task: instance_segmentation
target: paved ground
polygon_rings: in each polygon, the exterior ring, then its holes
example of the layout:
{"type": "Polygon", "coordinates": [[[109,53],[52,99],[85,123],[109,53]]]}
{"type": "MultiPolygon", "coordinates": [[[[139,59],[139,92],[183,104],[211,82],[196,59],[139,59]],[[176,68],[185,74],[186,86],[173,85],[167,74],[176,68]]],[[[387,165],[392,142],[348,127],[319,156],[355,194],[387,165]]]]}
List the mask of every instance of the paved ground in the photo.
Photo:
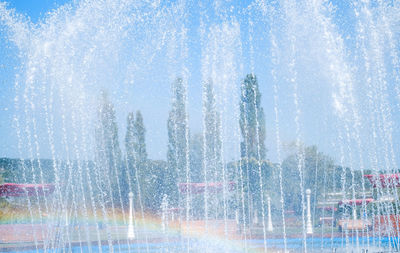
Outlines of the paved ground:
{"type": "Polygon", "coordinates": [[[33,225],[27,224],[7,224],[3,225],[0,225],[0,243],[4,244],[5,243],[13,243],[34,242],[35,240],[39,241],[43,240],[45,234],[47,234],[48,230],[46,227],[40,225],[34,224],[33,225]]]}
{"type": "MultiPolygon", "coordinates": [[[[99,230],[94,226],[84,229],[77,226],[72,226],[48,227],[47,225],[33,224],[6,224],[0,226],[0,251],[34,250],[36,244],[41,248],[57,248],[63,245],[78,246],[87,245],[88,241],[97,246],[100,242],[101,246],[107,246],[110,242],[114,245],[127,245],[127,226],[117,226],[103,227],[99,230]]],[[[176,230],[165,235],[161,231],[137,228],[136,233],[136,238],[128,242],[134,245],[146,245],[147,241],[160,250],[163,243],[174,243],[179,244],[182,237],[176,230]]],[[[314,236],[306,236],[313,241],[312,237],[316,238],[314,242],[317,248],[322,244],[318,240],[324,237],[328,239],[332,237],[336,240],[341,240],[346,235],[335,230],[332,235],[331,230],[325,231],[315,227],[314,236]]],[[[282,240],[282,232],[279,228],[275,228],[275,232],[266,234],[269,241],[269,252],[281,252],[282,240]]],[[[246,234],[246,239],[251,241],[251,248],[263,250],[263,231],[261,227],[251,229],[251,234],[246,234]]],[[[287,240],[291,243],[297,245],[301,248],[301,242],[303,235],[298,228],[288,229],[287,240]]],[[[230,235],[233,241],[240,242],[245,238],[243,234],[230,235]]],[[[356,236],[356,233],[348,233],[348,237],[356,236]]],[[[358,233],[359,238],[367,235],[366,234],[358,233]]],[[[314,252],[323,252],[318,250],[314,252]]],[[[339,248],[337,252],[341,252],[339,248]]]]}
{"type": "MultiPolygon", "coordinates": [[[[45,242],[57,245],[70,242],[79,245],[79,242],[86,242],[90,241],[95,243],[108,244],[108,240],[114,243],[119,243],[119,241],[126,241],[127,235],[127,226],[117,226],[99,229],[98,231],[95,225],[84,229],[76,226],[65,227],[48,227],[47,225],[33,224],[6,224],[4,225],[0,225],[0,250],[3,249],[19,247],[31,247],[36,244],[41,245],[45,242]]],[[[154,241],[162,241],[164,237],[160,232],[152,231],[136,231],[137,236],[133,242],[142,243],[154,241]]]]}

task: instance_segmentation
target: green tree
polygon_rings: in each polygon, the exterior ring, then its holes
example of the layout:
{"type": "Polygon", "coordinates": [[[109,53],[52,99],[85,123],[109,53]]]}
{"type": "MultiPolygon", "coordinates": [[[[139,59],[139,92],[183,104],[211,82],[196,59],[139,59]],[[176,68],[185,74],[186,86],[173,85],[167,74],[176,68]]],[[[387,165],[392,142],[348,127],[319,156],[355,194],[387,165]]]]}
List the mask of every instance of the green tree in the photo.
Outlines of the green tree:
{"type": "Polygon", "coordinates": [[[100,104],[98,111],[98,123],[96,124],[97,128],[95,129],[96,141],[96,163],[101,173],[97,176],[99,191],[104,193],[104,189],[109,189],[109,194],[113,200],[112,204],[118,205],[122,203],[121,189],[126,185],[125,177],[121,160],[121,152],[118,137],[118,129],[116,121],[115,110],[113,105],[110,101],[106,92],[102,92],[100,104]]]}
{"type": "Polygon", "coordinates": [[[222,181],[221,175],[218,174],[222,171],[223,162],[222,161],[222,143],[220,133],[220,117],[216,107],[216,98],[214,92],[213,84],[211,80],[204,84],[203,90],[205,99],[203,106],[203,118],[205,130],[204,133],[205,146],[204,144],[205,151],[204,152],[205,179],[203,179],[207,182],[222,181]]]}
{"type": "Polygon", "coordinates": [[[312,190],[311,199],[311,206],[314,206],[315,201],[322,198],[322,194],[325,192],[330,192],[334,187],[332,180],[332,175],[336,174],[333,159],[326,155],[318,151],[316,146],[309,147],[301,147],[300,150],[290,155],[282,162],[283,182],[285,206],[288,210],[294,210],[299,216],[302,211],[302,196],[305,192],[301,193],[300,180],[300,176],[298,166],[300,157],[299,152],[303,152],[302,157],[304,158],[304,162],[302,170],[303,172],[304,192],[307,188],[312,190]]]}
{"type": "MultiPolygon", "coordinates": [[[[220,116],[217,110],[216,97],[212,80],[209,80],[203,84],[203,119],[204,133],[203,131],[204,147],[203,161],[204,167],[204,180],[206,183],[221,182],[227,182],[226,174],[223,173],[224,166],[222,156],[222,144],[220,130],[221,125],[220,120],[220,116]]],[[[218,194],[211,194],[206,187],[204,195],[204,204],[206,219],[211,218],[223,218],[227,211],[227,210],[222,207],[226,207],[227,196],[226,191],[224,197],[222,197],[218,194]]],[[[224,188],[224,192],[228,189],[224,188]]]]}
{"type": "Polygon", "coordinates": [[[265,161],[266,154],[265,139],[265,118],[263,109],[261,105],[261,93],[260,93],[257,79],[254,74],[248,74],[242,82],[241,85],[240,108],[240,115],[239,122],[242,139],[240,146],[241,150],[241,160],[238,173],[243,180],[240,183],[246,192],[246,211],[250,223],[255,211],[265,210],[263,193],[266,189],[266,182],[272,181],[267,175],[271,174],[272,167],[268,161],[265,161]],[[261,191],[261,186],[263,187],[261,191]]]}
{"type": "Polygon", "coordinates": [[[136,197],[135,199],[137,202],[138,190],[138,186],[136,178],[137,173],[136,168],[135,159],[136,161],[135,154],[135,132],[134,130],[135,126],[134,115],[132,112],[128,114],[127,119],[127,127],[125,139],[126,164],[127,168],[127,176],[130,180],[131,185],[132,189],[131,189],[136,197]]]}
{"type": "Polygon", "coordinates": [[[177,157],[177,150],[175,136],[175,130],[174,115],[172,111],[170,111],[169,116],[167,121],[168,135],[167,160],[167,170],[165,179],[164,184],[164,194],[168,195],[171,205],[177,205],[178,201],[178,179],[177,160],[176,155],[177,157]]]}
{"type": "Polygon", "coordinates": [[[191,181],[194,182],[202,182],[204,181],[203,168],[203,139],[201,134],[192,134],[190,140],[190,161],[191,177],[191,181]]]}
{"type": "Polygon", "coordinates": [[[3,184],[4,182],[4,176],[2,176],[6,173],[5,172],[4,168],[0,168],[0,184],[3,184]]]}
{"type": "Polygon", "coordinates": [[[237,182],[236,191],[236,202],[232,203],[233,209],[239,210],[240,220],[246,220],[246,224],[249,224],[253,220],[254,210],[261,214],[262,208],[261,196],[264,198],[264,211],[267,210],[266,207],[265,195],[261,194],[268,194],[273,198],[274,196],[270,193],[278,192],[278,189],[275,189],[274,184],[276,183],[273,179],[273,173],[276,169],[276,166],[267,160],[258,161],[253,158],[248,161],[245,157],[240,160],[228,163],[227,168],[228,172],[233,170],[237,173],[228,173],[237,175],[229,180],[237,182]],[[261,191],[261,187],[260,180],[263,184],[262,185],[263,191],[261,191]],[[244,210],[245,217],[243,217],[243,212],[244,210]],[[260,170],[261,172],[261,181],[260,178],[260,170]],[[243,196],[242,193],[242,188],[243,190],[243,196]]]}
{"type": "Polygon", "coordinates": [[[242,138],[241,147],[241,156],[245,157],[249,160],[254,157],[257,160],[264,160],[266,155],[265,140],[265,118],[263,109],[261,105],[261,94],[259,90],[258,83],[256,76],[252,74],[248,74],[241,84],[240,114],[240,118],[239,120],[242,138]]]}
{"type": "Polygon", "coordinates": [[[167,162],[163,161],[148,160],[147,165],[147,173],[145,179],[145,183],[143,187],[144,191],[143,200],[143,204],[146,209],[155,212],[161,209],[160,208],[164,192],[162,187],[161,187],[164,183],[167,170],[167,162]]]}
{"type": "Polygon", "coordinates": [[[146,132],[144,124],[142,115],[140,111],[136,111],[136,119],[134,123],[134,146],[136,162],[136,166],[141,177],[146,173],[147,159],[147,155],[145,137],[145,132],[146,132]]]}
{"type": "Polygon", "coordinates": [[[155,193],[152,187],[154,187],[152,182],[154,177],[156,173],[153,174],[152,170],[148,166],[148,158],[146,148],[145,134],[146,132],[141,112],[137,110],[136,115],[136,119],[134,122],[134,132],[133,130],[134,142],[135,166],[137,174],[137,183],[140,190],[141,195],[143,199],[143,204],[146,209],[150,209],[155,196],[155,193]]]}
{"type": "Polygon", "coordinates": [[[187,121],[188,118],[186,110],[186,89],[182,79],[178,78],[172,85],[172,103],[167,124],[168,128],[168,149],[167,154],[168,172],[166,176],[165,193],[169,194],[169,198],[172,205],[177,205],[179,201],[178,182],[187,182],[186,174],[189,163],[188,159],[189,155],[188,144],[189,143],[188,139],[189,135],[187,121]]]}

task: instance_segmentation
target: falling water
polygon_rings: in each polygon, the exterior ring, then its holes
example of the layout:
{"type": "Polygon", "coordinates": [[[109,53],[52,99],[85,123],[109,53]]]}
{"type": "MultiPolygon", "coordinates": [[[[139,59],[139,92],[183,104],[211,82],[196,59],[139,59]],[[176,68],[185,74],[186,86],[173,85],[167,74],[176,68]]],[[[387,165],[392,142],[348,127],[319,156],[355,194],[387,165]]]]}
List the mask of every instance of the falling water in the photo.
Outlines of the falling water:
{"type": "MultiPolygon", "coordinates": [[[[263,240],[264,252],[267,252],[266,229],[265,218],[265,210],[264,197],[265,193],[263,183],[262,175],[261,160],[260,143],[261,137],[259,132],[260,130],[260,126],[259,117],[260,113],[257,108],[256,99],[254,99],[255,115],[256,120],[255,121],[257,149],[257,161],[259,182],[260,192],[259,192],[261,203],[261,212],[263,231],[263,240]]],[[[250,64],[251,74],[255,76],[254,63],[254,49],[253,40],[254,26],[253,21],[249,18],[248,22],[249,24],[249,41],[250,47],[249,51],[250,57],[250,64]]],[[[252,91],[255,97],[259,96],[256,89],[253,87],[252,91]]],[[[258,216],[258,212],[254,215],[258,216]]],[[[250,18],[250,13],[249,16],[250,18]]]]}
{"type": "Polygon", "coordinates": [[[304,159],[304,151],[302,146],[301,148],[301,128],[300,123],[301,111],[299,101],[298,87],[298,83],[297,78],[298,78],[296,58],[297,49],[296,46],[296,38],[294,34],[294,23],[293,18],[295,18],[295,10],[296,3],[291,3],[288,1],[284,1],[284,9],[286,16],[288,24],[290,54],[289,67],[288,71],[289,73],[288,80],[293,89],[293,102],[295,106],[295,115],[294,119],[296,136],[297,162],[297,167],[299,175],[299,184],[301,195],[301,203],[303,243],[304,251],[307,252],[307,241],[306,232],[305,213],[304,186],[304,159]]]}
{"type": "MultiPolygon", "coordinates": [[[[28,194],[26,194],[27,203],[30,217],[31,225],[31,227],[33,231],[33,239],[35,246],[36,251],[38,251],[38,245],[37,247],[38,242],[36,234],[33,227],[33,215],[31,199],[28,196],[28,194]]],[[[20,157],[22,157],[22,142],[20,126],[20,122],[18,117],[15,117],[14,120],[18,141],[18,148],[20,157]]],[[[23,168],[22,173],[23,183],[28,183],[26,173],[25,159],[21,159],[22,167],[23,168]]],[[[17,97],[14,99],[15,103],[15,106],[18,110],[19,106],[19,96],[15,96],[17,97]]],[[[19,88],[18,82],[16,82],[16,88],[19,88]]]]}
{"type": "Polygon", "coordinates": [[[30,246],[38,252],[57,251],[137,251],[187,252],[250,251],[254,248],[269,251],[360,251],[366,249],[398,250],[400,228],[391,223],[398,223],[400,202],[395,180],[386,178],[374,188],[364,175],[398,174],[400,78],[399,42],[400,6],[395,2],[359,0],[348,3],[321,0],[281,1],[215,1],[79,0],[53,10],[34,23],[4,3],[0,3],[0,25],[11,52],[18,56],[14,76],[14,117],[15,139],[20,166],[16,181],[25,184],[54,185],[54,194],[42,194],[37,186],[30,196],[26,189],[22,200],[32,232],[30,246]],[[119,149],[126,111],[141,110],[145,116],[149,163],[159,159],[160,169],[147,165],[142,172],[137,164],[130,171],[125,149],[119,149]],[[353,200],[343,212],[332,209],[331,220],[350,223],[355,220],[369,221],[363,229],[343,228],[340,233],[336,225],[315,224],[329,213],[321,205],[330,201],[328,195],[340,191],[342,203],[353,200]],[[171,121],[173,135],[182,137],[181,150],[175,149],[176,168],[164,167],[168,135],[167,126],[168,110],[181,101],[183,113],[171,121]],[[261,111],[254,99],[255,119],[249,122],[246,117],[240,126],[241,106],[246,107],[243,83],[247,73],[257,77],[259,88],[253,90],[254,96],[262,95],[261,111]],[[134,219],[136,240],[127,240],[127,192],[135,192],[134,219]],[[202,135],[200,167],[191,164],[191,137],[198,132],[202,135]],[[305,189],[312,188],[312,219],[315,229],[312,235],[307,234],[305,189]],[[309,176],[307,146],[317,145],[315,171],[309,176]],[[293,179],[285,176],[292,167],[290,151],[286,152],[286,144],[294,140],[296,149],[293,179]],[[273,231],[266,230],[266,195],[271,196],[273,231]],[[162,185],[153,186],[154,178],[163,183],[174,168],[178,175],[169,190],[162,185]],[[108,95],[107,104],[113,119],[102,119],[102,92],[108,95]],[[259,115],[265,112],[266,141],[261,138],[259,115]],[[249,149],[253,144],[256,148],[255,168],[250,164],[249,149]],[[298,194],[299,210],[291,210],[291,194],[298,194]],[[320,163],[319,154],[327,154],[335,164],[320,163]],[[266,161],[261,160],[263,144],[269,148],[266,161]],[[176,81],[182,88],[182,101],[176,95],[176,81]],[[121,131],[111,137],[104,125],[121,131]],[[255,126],[255,143],[245,137],[252,132],[255,126]],[[373,195],[373,205],[367,203],[370,189],[373,195]],[[200,175],[197,183],[192,179],[198,169],[200,175]],[[394,202],[384,202],[384,198],[393,198],[394,202]],[[44,160],[50,158],[50,167],[44,160]],[[255,183],[257,190],[250,191],[255,183]]]}

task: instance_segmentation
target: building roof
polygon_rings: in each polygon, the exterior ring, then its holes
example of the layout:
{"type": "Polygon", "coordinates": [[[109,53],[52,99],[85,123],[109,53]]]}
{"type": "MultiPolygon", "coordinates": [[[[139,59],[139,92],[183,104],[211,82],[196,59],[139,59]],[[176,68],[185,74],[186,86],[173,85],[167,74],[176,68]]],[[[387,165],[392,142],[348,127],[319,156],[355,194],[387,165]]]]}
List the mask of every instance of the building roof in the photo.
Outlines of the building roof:
{"type": "Polygon", "coordinates": [[[10,183],[6,183],[1,185],[0,186],[0,197],[22,197],[39,195],[42,196],[50,194],[54,192],[54,184],[22,184],[10,183]]]}
{"type": "Polygon", "coordinates": [[[374,201],[374,199],[372,198],[367,198],[363,199],[348,199],[339,201],[338,205],[362,205],[363,203],[367,204],[374,201]]]}
{"type": "Polygon", "coordinates": [[[378,187],[387,188],[393,188],[400,187],[400,174],[398,173],[394,173],[396,174],[387,174],[371,175],[373,174],[363,175],[367,178],[368,178],[374,188],[378,187]]]}

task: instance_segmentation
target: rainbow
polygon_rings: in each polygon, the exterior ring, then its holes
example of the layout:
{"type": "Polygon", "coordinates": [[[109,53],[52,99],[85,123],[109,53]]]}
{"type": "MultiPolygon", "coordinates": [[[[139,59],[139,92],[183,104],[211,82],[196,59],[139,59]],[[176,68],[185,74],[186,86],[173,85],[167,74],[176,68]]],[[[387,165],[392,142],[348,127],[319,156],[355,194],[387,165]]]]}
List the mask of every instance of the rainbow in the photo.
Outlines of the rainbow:
{"type": "MultiPolygon", "coordinates": [[[[227,235],[220,230],[215,230],[212,228],[207,232],[201,221],[191,221],[186,224],[186,221],[180,221],[171,222],[164,230],[160,218],[152,214],[143,214],[136,212],[134,215],[134,223],[135,229],[140,237],[140,232],[144,230],[148,233],[158,236],[151,238],[150,243],[155,242],[175,241],[178,242],[183,241],[198,242],[202,245],[215,245],[219,248],[228,249],[234,249],[235,252],[245,251],[250,252],[261,252],[264,248],[257,247],[246,241],[237,233],[230,233],[227,235]],[[185,224],[183,229],[180,224],[185,224]]],[[[26,228],[30,230],[28,225],[40,227],[49,227],[54,226],[57,222],[62,225],[63,222],[67,222],[65,219],[46,213],[41,210],[35,209],[30,212],[26,210],[8,208],[8,210],[2,210],[0,214],[0,230],[2,226],[12,225],[14,229],[20,224],[26,235],[26,228]]],[[[97,223],[101,227],[107,223],[110,230],[117,228],[124,232],[127,227],[128,214],[116,209],[113,211],[108,209],[106,214],[99,212],[87,212],[87,216],[80,213],[77,215],[72,214],[68,221],[72,227],[81,224],[88,227],[95,228],[97,223]]],[[[21,238],[19,234],[23,232],[16,230],[15,235],[16,241],[11,241],[18,244],[18,238],[21,238]]],[[[40,232],[36,231],[36,237],[40,236],[40,232]]],[[[132,243],[139,243],[141,240],[137,240],[132,243]]],[[[25,237],[23,241],[30,241],[25,237]]],[[[49,233],[43,233],[44,235],[49,233]]]]}

